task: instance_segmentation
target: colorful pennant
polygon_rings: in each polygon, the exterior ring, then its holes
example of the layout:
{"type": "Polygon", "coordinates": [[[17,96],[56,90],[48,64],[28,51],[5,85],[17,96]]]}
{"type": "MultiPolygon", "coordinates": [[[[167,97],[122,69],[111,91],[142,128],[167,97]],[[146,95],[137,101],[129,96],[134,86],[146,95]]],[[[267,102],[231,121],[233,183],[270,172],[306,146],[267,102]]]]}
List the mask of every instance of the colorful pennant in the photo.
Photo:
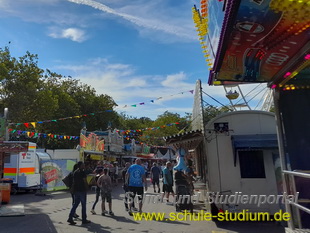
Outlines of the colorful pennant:
{"type": "Polygon", "coordinates": [[[28,137],[31,138],[43,137],[44,138],[48,137],[58,139],[76,140],[79,139],[79,136],[73,136],[61,135],[49,133],[39,133],[28,131],[23,131],[9,128],[8,131],[13,134],[16,133],[18,134],[16,135],[23,135],[28,137]]]}
{"type": "MultiPolygon", "coordinates": [[[[16,123],[9,123],[9,125],[17,125],[15,126],[24,125],[28,129],[31,124],[35,129],[37,124],[41,124],[45,123],[56,122],[64,120],[74,119],[74,118],[78,119],[84,117],[93,116],[96,114],[98,114],[106,112],[113,112],[113,110],[107,110],[103,111],[99,111],[94,113],[85,114],[74,116],[62,118],[57,119],[40,121],[34,122],[16,123]]],[[[129,105],[132,107],[137,107],[137,105],[145,105],[145,102],[142,102],[138,104],[129,105]]],[[[174,96],[177,95],[182,94],[185,92],[181,92],[170,96],[174,96]]],[[[186,92],[190,92],[192,95],[194,92],[194,90],[190,90],[186,92]]],[[[158,97],[157,100],[164,98],[162,97],[158,97]]],[[[154,100],[150,100],[151,103],[154,103],[154,100]]],[[[126,105],[122,108],[124,108],[128,107],[128,105],[126,105]]]]}
{"type": "Polygon", "coordinates": [[[173,122],[175,123],[171,123],[157,127],[149,128],[140,129],[132,130],[117,130],[117,132],[119,132],[123,134],[128,134],[133,133],[140,132],[148,130],[157,130],[161,128],[164,128],[168,126],[171,126],[176,125],[181,123],[178,122],[173,122]]]}

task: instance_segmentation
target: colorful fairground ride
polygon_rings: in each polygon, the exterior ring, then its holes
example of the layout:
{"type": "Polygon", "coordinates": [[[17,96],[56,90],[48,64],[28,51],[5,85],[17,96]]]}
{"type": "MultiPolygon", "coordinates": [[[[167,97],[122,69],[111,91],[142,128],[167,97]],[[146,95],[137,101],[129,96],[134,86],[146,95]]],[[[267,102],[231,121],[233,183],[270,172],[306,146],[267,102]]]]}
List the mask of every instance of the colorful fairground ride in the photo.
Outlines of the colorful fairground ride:
{"type": "Polygon", "coordinates": [[[193,18],[207,66],[210,71],[208,85],[221,85],[227,90],[226,95],[231,102],[240,98],[244,100],[242,92],[239,87],[244,84],[264,83],[271,91],[273,99],[266,102],[273,103],[277,126],[279,152],[281,164],[281,192],[293,195],[299,193],[298,201],[286,200],[285,205],[285,211],[289,213],[291,217],[287,224],[286,232],[310,232],[310,161],[309,157],[310,151],[310,60],[310,20],[309,16],[310,0],[304,0],[201,0],[200,5],[192,8],[193,18]]]}

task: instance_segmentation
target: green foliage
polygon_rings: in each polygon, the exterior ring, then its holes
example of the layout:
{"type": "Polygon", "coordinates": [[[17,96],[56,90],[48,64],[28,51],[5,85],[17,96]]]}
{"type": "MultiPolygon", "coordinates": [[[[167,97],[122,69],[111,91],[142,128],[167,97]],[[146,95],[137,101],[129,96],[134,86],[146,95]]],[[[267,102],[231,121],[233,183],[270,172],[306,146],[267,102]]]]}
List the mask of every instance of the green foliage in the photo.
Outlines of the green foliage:
{"type": "Polygon", "coordinates": [[[232,111],[228,106],[222,107],[217,107],[210,105],[206,106],[205,106],[203,110],[203,116],[204,124],[207,124],[210,120],[223,113],[232,111]]]}
{"type": "Polygon", "coordinates": [[[161,146],[165,145],[165,140],[164,142],[163,137],[170,136],[180,133],[181,130],[186,128],[189,126],[190,122],[187,117],[180,117],[180,115],[176,113],[172,113],[167,111],[160,115],[158,117],[153,123],[151,128],[158,128],[155,130],[151,130],[145,131],[143,135],[144,137],[144,141],[148,144],[161,146]],[[166,125],[173,123],[177,123],[175,122],[179,123],[169,126],[166,125]]]}
{"type": "MultiPolygon", "coordinates": [[[[7,107],[9,110],[9,122],[35,122],[45,120],[52,120],[71,116],[75,116],[108,110],[112,110],[116,105],[113,99],[107,95],[97,95],[95,89],[74,79],[60,75],[49,70],[44,71],[38,67],[38,56],[28,52],[23,56],[17,59],[11,56],[8,47],[4,49],[0,49],[0,79],[1,83],[0,96],[1,101],[0,104],[1,109],[7,107]]],[[[85,121],[89,130],[106,129],[109,122],[113,122],[118,125],[118,115],[113,111],[111,112],[104,112],[101,114],[94,114],[90,117],[80,118],[75,118],[68,120],[39,124],[38,123],[36,128],[27,128],[22,126],[15,126],[17,130],[21,130],[62,135],[74,136],[78,136],[83,122],[85,121]]],[[[74,148],[79,141],[60,140],[53,138],[34,138],[29,140],[36,142],[41,146],[52,149],[59,148],[74,148]]]]}
{"type": "Polygon", "coordinates": [[[269,112],[275,113],[275,107],[273,105],[269,110],[269,112]]]}
{"type": "MultiPolygon", "coordinates": [[[[137,118],[128,116],[123,113],[119,114],[112,110],[116,105],[112,97],[104,94],[97,95],[95,89],[90,86],[70,77],[65,77],[49,70],[44,70],[38,67],[38,56],[29,52],[19,58],[11,57],[10,50],[6,47],[0,50],[0,108],[4,109],[6,106],[9,110],[9,121],[17,123],[32,122],[36,122],[46,120],[54,120],[48,123],[37,124],[35,129],[31,126],[28,128],[22,125],[12,125],[11,128],[39,133],[75,136],[79,136],[82,125],[86,124],[87,131],[106,130],[110,124],[112,128],[127,130],[136,130],[136,132],[127,132],[128,138],[133,138],[137,141],[146,143],[150,145],[165,145],[163,137],[173,135],[188,129],[190,122],[190,113],[183,117],[178,114],[166,111],[154,121],[146,117],[137,118]],[[73,116],[79,116],[87,113],[86,117],[63,120],[56,120],[58,119],[73,116]],[[155,128],[157,130],[143,130],[139,131],[138,129],[150,129],[155,128]],[[166,126],[165,125],[178,122],[178,124],[166,126]]],[[[46,137],[34,137],[30,138],[24,137],[17,138],[18,134],[14,134],[12,139],[17,140],[26,140],[35,142],[41,147],[50,149],[65,148],[73,148],[79,143],[78,140],[60,140],[56,138],[46,137]]]]}

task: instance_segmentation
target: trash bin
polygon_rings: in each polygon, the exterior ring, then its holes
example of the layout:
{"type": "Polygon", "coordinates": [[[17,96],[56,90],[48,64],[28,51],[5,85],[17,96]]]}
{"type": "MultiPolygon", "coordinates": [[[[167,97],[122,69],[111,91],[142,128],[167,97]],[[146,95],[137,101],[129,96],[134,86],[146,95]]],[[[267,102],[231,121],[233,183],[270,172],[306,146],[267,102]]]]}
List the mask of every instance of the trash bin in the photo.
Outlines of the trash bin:
{"type": "Polygon", "coordinates": [[[9,203],[10,201],[11,184],[13,183],[13,180],[8,178],[2,178],[4,179],[0,179],[0,190],[2,198],[2,203],[9,203]]]}

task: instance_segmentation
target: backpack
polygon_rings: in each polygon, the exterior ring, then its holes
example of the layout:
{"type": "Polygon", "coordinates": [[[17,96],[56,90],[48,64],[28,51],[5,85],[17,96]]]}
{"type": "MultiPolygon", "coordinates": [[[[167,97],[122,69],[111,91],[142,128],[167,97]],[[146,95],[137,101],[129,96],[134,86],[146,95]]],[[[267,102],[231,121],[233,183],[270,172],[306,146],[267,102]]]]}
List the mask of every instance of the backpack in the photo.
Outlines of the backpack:
{"type": "Polygon", "coordinates": [[[102,187],[101,185],[101,191],[103,192],[107,192],[111,191],[112,188],[110,183],[105,179],[104,180],[103,179],[101,183],[102,187]]]}
{"type": "Polygon", "coordinates": [[[73,183],[73,174],[71,171],[66,177],[62,179],[63,183],[68,187],[71,188],[73,183]]]}

